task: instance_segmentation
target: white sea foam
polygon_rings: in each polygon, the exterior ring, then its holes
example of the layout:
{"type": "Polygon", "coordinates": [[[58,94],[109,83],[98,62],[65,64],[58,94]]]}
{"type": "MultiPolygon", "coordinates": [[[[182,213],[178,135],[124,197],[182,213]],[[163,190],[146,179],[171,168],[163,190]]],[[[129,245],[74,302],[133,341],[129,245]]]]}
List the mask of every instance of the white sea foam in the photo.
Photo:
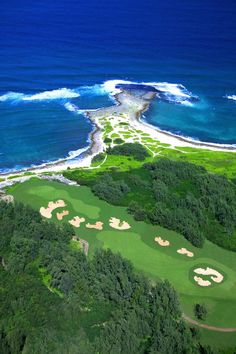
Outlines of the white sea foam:
{"type": "Polygon", "coordinates": [[[66,160],[69,160],[80,157],[80,155],[81,155],[88,150],[89,146],[87,146],[85,147],[74,151],[70,151],[68,154],[68,158],[67,156],[66,160]]]}
{"type": "Polygon", "coordinates": [[[231,100],[235,100],[236,102],[236,95],[227,95],[226,98],[231,100]]]}
{"type": "Polygon", "coordinates": [[[23,98],[24,101],[47,100],[63,99],[70,98],[75,98],[80,96],[81,95],[77,92],[76,92],[73,90],[65,88],[61,88],[59,89],[48,91],[46,91],[32,95],[25,95],[23,98]]]}
{"type": "Polygon", "coordinates": [[[30,101],[40,101],[47,100],[45,101],[63,99],[75,98],[80,96],[80,94],[74,90],[65,88],[59,88],[61,89],[57,89],[49,91],[45,91],[37,93],[32,95],[28,95],[21,93],[13,92],[9,92],[1,96],[0,97],[0,101],[30,101]]]}
{"type": "Polygon", "coordinates": [[[92,86],[82,86],[77,89],[81,96],[98,96],[105,95],[107,94],[107,90],[104,88],[103,84],[95,84],[92,86]]]}
{"type": "Polygon", "coordinates": [[[115,95],[117,94],[122,90],[116,87],[116,86],[120,84],[138,84],[138,83],[130,81],[122,80],[107,80],[109,81],[105,81],[102,86],[105,92],[110,93],[108,94],[115,95]]]}
{"type": "MultiPolygon", "coordinates": [[[[64,106],[68,111],[77,113],[78,114],[83,114],[87,111],[86,110],[80,109],[74,104],[70,102],[66,102],[64,105],[64,106]]],[[[91,108],[90,111],[92,111],[91,108]]]]}
{"type": "Polygon", "coordinates": [[[4,93],[1,97],[0,95],[0,102],[9,101],[7,100],[12,101],[17,101],[21,100],[24,96],[24,94],[15,92],[9,92],[5,94],[4,93]]]}
{"type": "Polygon", "coordinates": [[[188,106],[193,106],[192,100],[196,100],[199,98],[194,95],[189,91],[181,84],[176,84],[165,82],[137,82],[122,80],[109,80],[103,83],[103,89],[108,93],[113,96],[122,90],[116,86],[121,84],[127,85],[131,84],[138,85],[142,85],[149,86],[159,91],[157,95],[160,99],[162,99],[171,103],[177,103],[182,104],[188,106]]]}
{"type": "Polygon", "coordinates": [[[53,90],[49,90],[36,93],[31,95],[17,92],[8,92],[0,96],[0,102],[9,101],[19,102],[26,101],[45,101],[56,100],[71,99],[76,98],[80,96],[99,96],[108,94],[108,91],[105,89],[103,84],[96,84],[92,86],[81,86],[75,89],[61,88],[53,90]]]}
{"type": "Polygon", "coordinates": [[[78,112],[78,110],[79,110],[77,106],[69,102],[66,102],[64,105],[65,108],[69,111],[74,112],[78,112]]]}
{"type": "Polygon", "coordinates": [[[188,107],[192,107],[195,105],[187,100],[185,100],[180,102],[182,106],[183,105],[188,107]]]}

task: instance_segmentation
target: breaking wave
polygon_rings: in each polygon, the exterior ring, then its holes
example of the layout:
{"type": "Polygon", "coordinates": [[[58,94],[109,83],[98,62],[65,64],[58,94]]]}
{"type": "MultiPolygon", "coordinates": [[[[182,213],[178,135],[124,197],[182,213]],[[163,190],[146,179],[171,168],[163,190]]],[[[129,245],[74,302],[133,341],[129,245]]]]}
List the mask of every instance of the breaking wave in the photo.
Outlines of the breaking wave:
{"type": "Polygon", "coordinates": [[[225,97],[230,100],[235,100],[236,102],[236,95],[226,95],[225,97]]]}
{"type": "Polygon", "coordinates": [[[139,90],[137,89],[143,90],[141,89],[147,90],[149,89],[155,91],[158,98],[163,101],[176,104],[180,104],[188,106],[192,106],[195,102],[199,101],[198,96],[194,95],[189,91],[181,84],[170,83],[166,82],[137,82],[122,80],[107,80],[103,85],[104,90],[114,96],[120,92],[122,88],[127,89],[132,89],[139,90]]]}
{"type": "Polygon", "coordinates": [[[21,93],[13,92],[9,92],[0,96],[0,100],[1,102],[8,101],[42,101],[57,100],[62,99],[75,98],[80,96],[80,94],[74,90],[66,88],[59,88],[61,89],[57,89],[49,91],[45,91],[34,94],[33,95],[29,95],[21,93]]]}

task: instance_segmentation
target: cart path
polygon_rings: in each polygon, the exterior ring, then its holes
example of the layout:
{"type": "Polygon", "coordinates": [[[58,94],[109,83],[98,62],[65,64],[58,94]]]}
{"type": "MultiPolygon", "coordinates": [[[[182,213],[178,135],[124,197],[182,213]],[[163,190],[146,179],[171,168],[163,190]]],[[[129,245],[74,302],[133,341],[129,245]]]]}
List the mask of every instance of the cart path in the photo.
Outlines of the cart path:
{"type": "Polygon", "coordinates": [[[197,326],[202,328],[214,331],[223,332],[236,332],[236,328],[230,328],[218,327],[212,326],[205,324],[200,323],[197,321],[189,317],[183,313],[182,316],[182,317],[185,321],[189,323],[197,326]]]}

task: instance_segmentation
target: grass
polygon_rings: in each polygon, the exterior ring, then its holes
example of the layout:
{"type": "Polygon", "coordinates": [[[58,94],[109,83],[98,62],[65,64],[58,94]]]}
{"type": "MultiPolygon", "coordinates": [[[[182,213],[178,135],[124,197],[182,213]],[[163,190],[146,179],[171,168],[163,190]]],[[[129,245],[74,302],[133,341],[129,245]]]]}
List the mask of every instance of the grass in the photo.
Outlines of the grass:
{"type": "Polygon", "coordinates": [[[79,241],[75,240],[70,240],[70,245],[71,249],[76,251],[77,250],[82,250],[82,247],[79,241]]]}
{"type": "Polygon", "coordinates": [[[172,159],[190,162],[194,163],[198,165],[204,166],[208,171],[224,175],[231,179],[236,179],[236,155],[234,152],[230,152],[214,151],[202,149],[194,148],[186,148],[182,147],[177,150],[173,149],[167,149],[167,148],[162,151],[162,155],[172,159]]]}
{"type": "MultiPolygon", "coordinates": [[[[193,317],[193,307],[196,302],[205,303],[208,309],[207,324],[216,326],[229,327],[236,327],[236,321],[235,317],[236,309],[236,253],[224,250],[206,240],[203,249],[197,249],[179,234],[161,227],[147,224],[143,222],[137,222],[127,213],[125,208],[112,206],[94,196],[88,187],[80,186],[70,186],[55,182],[51,182],[34,178],[26,182],[10,188],[9,192],[14,195],[15,200],[31,205],[36,211],[42,206],[46,206],[49,200],[64,199],[66,203],[70,214],[63,219],[65,223],[76,215],[86,217],[86,222],[103,221],[104,225],[103,231],[85,228],[85,222],[79,229],[75,229],[75,234],[89,242],[89,256],[92,256],[96,248],[100,247],[109,248],[115,252],[120,252],[125,258],[131,260],[137,271],[146,274],[151,280],[168,279],[179,293],[182,309],[187,315],[193,317]],[[199,286],[192,280],[194,267],[207,265],[217,269],[225,275],[224,281],[209,288],[203,288],[199,286]],[[109,219],[112,215],[130,223],[131,229],[124,231],[113,230],[109,225],[109,219]],[[153,239],[158,235],[170,241],[170,247],[160,247],[153,239]],[[190,258],[177,254],[176,250],[182,247],[194,252],[194,258],[190,258]]],[[[208,337],[210,331],[202,329],[203,341],[220,346],[220,340],[228,341],[236,345],[236,335],[225,333],[219,335],[215,332],[208,337]]],[[[54,211],[52,222],[61,223],[55,218],[56,211],[54,211]]],[[[76,247],[70,240],[71,247],[76,247]]]]}

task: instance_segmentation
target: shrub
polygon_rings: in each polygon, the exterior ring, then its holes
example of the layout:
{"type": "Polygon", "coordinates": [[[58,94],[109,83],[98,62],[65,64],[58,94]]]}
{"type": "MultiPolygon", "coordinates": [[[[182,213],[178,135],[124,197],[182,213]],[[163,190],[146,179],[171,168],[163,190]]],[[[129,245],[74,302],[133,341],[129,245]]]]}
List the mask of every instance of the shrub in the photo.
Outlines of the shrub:
{"type": "Polygon", "coordinates": [[[116,138],[115,140],[114,138],[114,143],[117,144],[123,144],[124,142],[125,141],[120,138],[116,138]]]}
{"type": "Polygon", "coordinates": [[[98,163],[103,161],[105,157],[105,153],[100,153],[96,155],[92,158],[92,163],[98,163]]]}
{"type": "Polygon", "coordinates": [[[195,306],[194,310],[196,318],[198,318],[200,320],[205,320],[207,315],[207,309],[205,305],[203,304],[198,304],[198,302],[195,306]]]}
{"type": "Polygon", "coordinates": [[[107,145],[108,144],[112,142],[112,139],[107,137],[104,139],[104,141],[107,145]]]}
{"type": "Polygon", "coordinates": [[[149,155],[146,149],[141,144],[137,143],[126,143],[119,146],[116,146],[112,148],[108,148],[107,153],[111,155],[118,155],[131,156],[135,159],[141,161],[145,160],[145,158],[149,156],[149,155]]]}

